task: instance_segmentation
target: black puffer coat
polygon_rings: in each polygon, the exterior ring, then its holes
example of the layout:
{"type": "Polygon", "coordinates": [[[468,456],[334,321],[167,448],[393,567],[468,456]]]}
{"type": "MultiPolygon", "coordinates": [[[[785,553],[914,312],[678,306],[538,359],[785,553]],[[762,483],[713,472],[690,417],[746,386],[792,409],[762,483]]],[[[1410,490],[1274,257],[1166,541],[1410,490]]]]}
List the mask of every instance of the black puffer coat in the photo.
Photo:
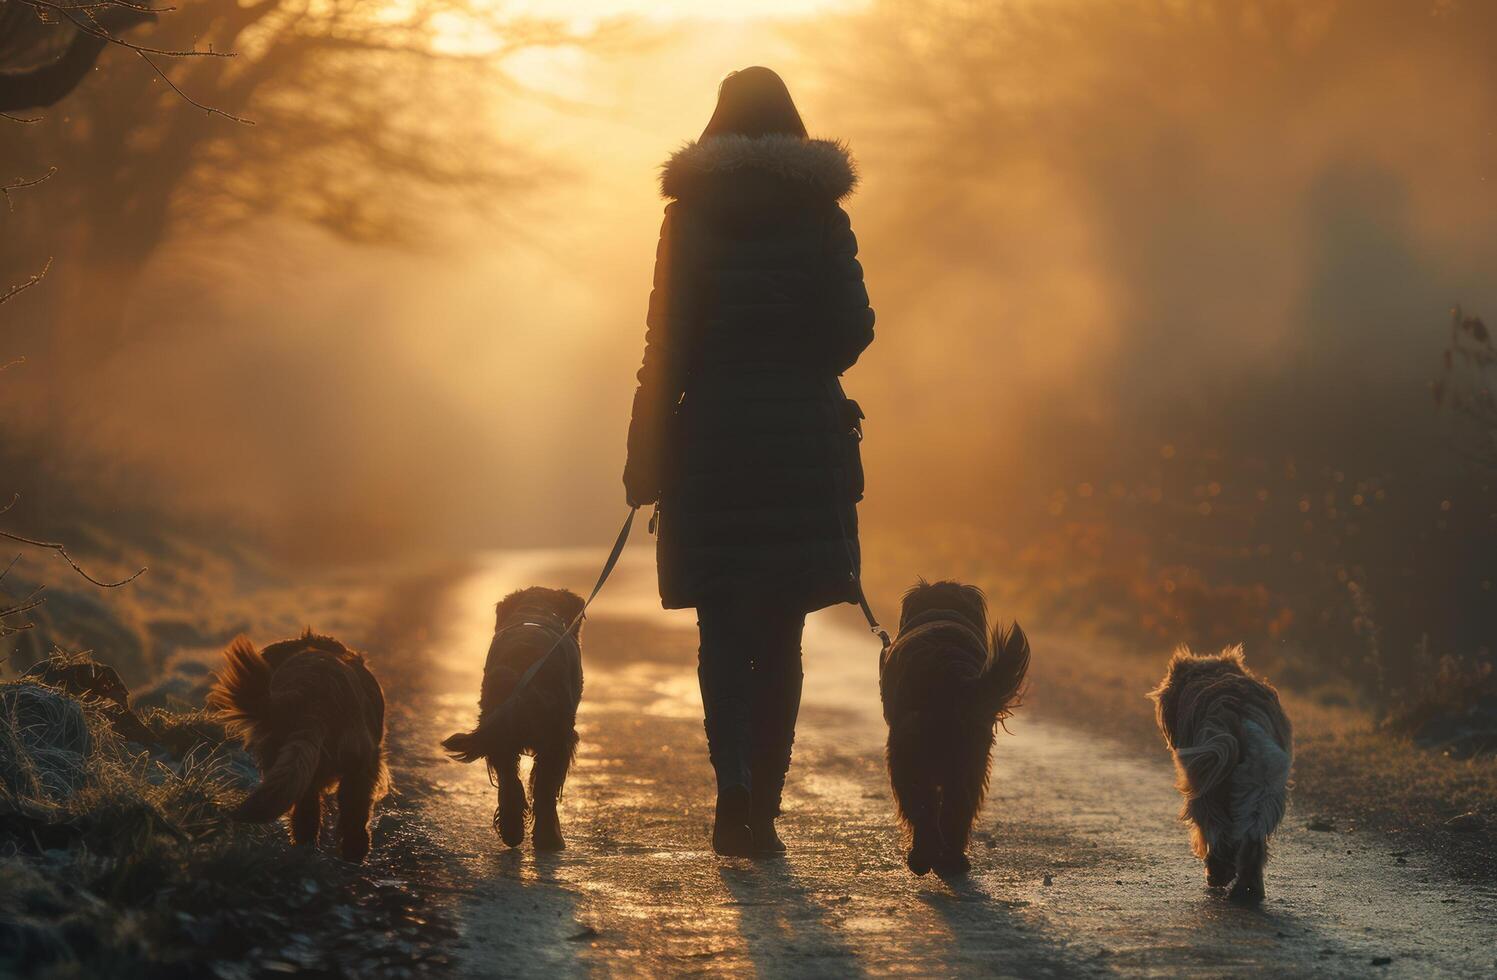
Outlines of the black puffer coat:
{"type": "Polygon", "coordinates": [[[857,183],[852,162],[839,143],[785,136],[716,136],[683,147],[662,168],[662,192],[669,200],[660,237],[644,355],[629,434],[625,489],[636,504],[660,501],[658,560],[661,599],[666,608],[694,607],[706,598],[746,589],[772,591],[811,610],[857,598],[852,580],[859,563],[856,504],[863,492],[858,407],[843,396],[838,378],[873,340],[873,322],[849,217],[838,204],[857,183]]]}

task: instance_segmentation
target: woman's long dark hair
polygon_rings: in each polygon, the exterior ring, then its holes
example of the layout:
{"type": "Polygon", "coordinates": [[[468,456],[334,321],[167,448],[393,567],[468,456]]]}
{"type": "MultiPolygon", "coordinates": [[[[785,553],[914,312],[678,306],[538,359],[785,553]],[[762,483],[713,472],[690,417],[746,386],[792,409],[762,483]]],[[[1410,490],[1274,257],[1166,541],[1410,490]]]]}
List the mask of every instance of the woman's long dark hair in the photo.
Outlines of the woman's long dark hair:
{"type": "Polygon", "coordinates": [[[808,133],[786,85],[777,73],[765,67],[754,66],[730,73],[720,84],[716,108],[702,134],[702,138],[723,135],[738,135],[752,137],[780,134],[806,138],[808,133]]]}

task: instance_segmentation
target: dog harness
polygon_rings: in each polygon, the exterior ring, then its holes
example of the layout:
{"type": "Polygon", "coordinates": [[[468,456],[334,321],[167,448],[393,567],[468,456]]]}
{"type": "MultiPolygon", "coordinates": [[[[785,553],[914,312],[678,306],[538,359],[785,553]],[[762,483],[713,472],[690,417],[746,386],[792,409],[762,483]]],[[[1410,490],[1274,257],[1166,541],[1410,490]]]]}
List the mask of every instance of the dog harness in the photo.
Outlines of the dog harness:
{"type": "Polygon", "coordinates": [[[554,626],[527,621],[504,627],[496,633],[496,637],[510,630],[525,627],[538,628],[548,632],[556,633],[556,638],[549,648],[524,671],[510,695],[502,703],[481,716],[479,722],[480,730],[492,716],[503,716],[564,640],[572,636],[584,617],[587,609],[600,592],[616,565],[627,542],[638,507],[631,507],[610,554],[591,593],[574,619],[559,633],[554,626]]]}

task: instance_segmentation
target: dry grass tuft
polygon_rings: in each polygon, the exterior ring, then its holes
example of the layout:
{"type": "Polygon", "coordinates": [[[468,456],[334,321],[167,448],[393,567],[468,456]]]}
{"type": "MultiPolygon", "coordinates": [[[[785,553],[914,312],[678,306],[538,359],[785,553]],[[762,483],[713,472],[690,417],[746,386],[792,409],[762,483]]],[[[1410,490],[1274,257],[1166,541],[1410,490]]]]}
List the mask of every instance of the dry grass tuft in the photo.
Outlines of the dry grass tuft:
{"type": "Polygon", "coordinates": [[[24,813],[49,812],[65,804],[84,785],[95,742],[84,706],[78,701],[50,687],[25,681],[0,684],[0,809],[24,813]]]}
{"type": "Polygon", "coordinates": [[[147,711],[142,720],[153,744],[128,741],[114,732],[104,702],[80,700],[58,688],[23,679],[0,684],[0,852],[9,858],[0,864],[0,975],[151,975],[206,969],[207,959],[235,959],[261,943],[276,943],[285,931],[287,882],[300,893],[308,881],[332,896],[348,873],[318,852],[290,848],[280,828],[235,824],[227,816],[257,775],[244,751],[226,740],[222,726],[202,712],[147,711]]]}

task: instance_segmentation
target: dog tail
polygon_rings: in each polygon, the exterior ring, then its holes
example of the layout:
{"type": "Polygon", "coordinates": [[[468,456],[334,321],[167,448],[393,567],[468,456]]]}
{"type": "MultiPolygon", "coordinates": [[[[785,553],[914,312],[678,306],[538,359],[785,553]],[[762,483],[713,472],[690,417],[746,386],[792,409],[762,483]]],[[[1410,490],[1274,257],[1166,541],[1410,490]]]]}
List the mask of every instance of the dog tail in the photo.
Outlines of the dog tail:
{"type": "Polygon", "coordinates": [[[1229,731],[1214,725],[1204,726],[1197,744],[1176,748],[1175,755],[1180,774],[1180,788],[1189,800],[1204,796],[1218,786],[1237,766],[1240,751],[1237,738],[1229,731]]]}
{"type": "Polygon", "coordinates": [[[1022,628],[1015,621],[1010,629],[996,628],[991,639],[992,657],[978,680],[979,701],[982,711],[999,721],[1007,718],[1021,704],[1025,680],[1031,659],[1030,644],[1022,628]]]}
{"type": "Polygon", "coordinates": [[[227,726],[251,739],[263,734],[269,719],[271,700],[270,691],[272,668],[245,635],[239,635],[224,651],[225,663],[206,699],[207,707],[220,713],[227,726]]]}
{"type": "Polygon", "coordinates": [[[454,733],[442,742],[442,746],[455,761],[466,764],[475,762],[488,755],[488,740],[481,724],[479,727],[470,732],[454,733]]]}
{"type": "Polygon", "coordinates": [[[497,751],[496,745],[499,741],[499,736],[507,720],[506,715],[496,708],[484,713],[481,717],[478,726],[471,732],[455,733],[443,741],[442,746],[455,761],[466,764],[486,758],[497,751]]]}
{"type": "Polygon", "coordinates": [[[252,792],[234,812],[234,819],[254,823],[267,823],[281,816],[306,794],[316,773],[322,748],[322,735],[314,731],[304,730],[292,735],[281,747],[270,769],[265,774],[259,787],[252,792]]]}

